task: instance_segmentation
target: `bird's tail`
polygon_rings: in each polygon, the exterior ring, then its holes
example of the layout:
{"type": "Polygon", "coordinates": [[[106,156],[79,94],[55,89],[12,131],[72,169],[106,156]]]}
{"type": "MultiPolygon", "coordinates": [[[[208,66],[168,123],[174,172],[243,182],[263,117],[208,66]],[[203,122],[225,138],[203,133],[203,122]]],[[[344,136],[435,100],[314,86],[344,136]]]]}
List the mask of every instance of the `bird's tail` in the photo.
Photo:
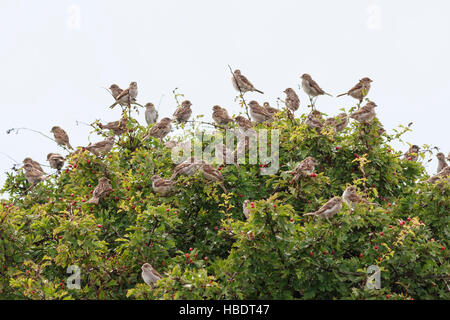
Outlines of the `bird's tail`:
{"type": "Polygon", "coordinates": [[[316,212],[312,212],[308,213],[302,215],[304,216],[307,216],[316,215],[316,212]]]}
{"type": "Polygon", "coordinates": [[[257,89],[255,89],[253,90],[261,94],[263,94],[265,93],[257,89]]]}
{"type": "Polygon", "coordinates": [[[70,150],[74,150],[72,146],[71,146],[69,142],[67,142],[67,146],[70,150]]]}
{"type": "Polygon", "coordinates": [[[324,94],[329,96],[332,97],[334,96],[326,92],[324,94]]]}
{"type": "Polygon", "coordinates": [[[347,93],[342,93],[344,94],[337,95],[337,97],[343,96],[349,94],[347,93]]]}
{"type": "Polygon", "coordinates": [[[92,203],[96,205],[99,203],[99,198],[95,197],[93,197],[88,201],[85,203],[92,203]]]}

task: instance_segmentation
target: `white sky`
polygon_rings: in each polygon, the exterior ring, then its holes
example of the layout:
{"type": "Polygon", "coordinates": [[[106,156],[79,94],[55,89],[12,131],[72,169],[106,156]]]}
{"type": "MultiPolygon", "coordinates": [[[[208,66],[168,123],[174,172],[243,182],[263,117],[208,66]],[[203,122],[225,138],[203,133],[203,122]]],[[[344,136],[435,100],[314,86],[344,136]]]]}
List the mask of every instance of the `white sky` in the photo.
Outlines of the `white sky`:
{"type": "MultiPolygon", "coordinates": [[[[335,95],[347,91],[362,77],[367,76],[374,80],[369,98],[378,104],[378,116],[388,131],[400,124],[414,123],[413,132],[407,134],[406,141],[420,145],[427,143],[439,146],[446,154],[450,151],[448,131],[450,87],[450,34],[450,1],[385,1],[379,0],[313,1],[213,0],[165,1],[0,0],[1,49],[0,54],[0,87],[2,91],[0,127],[1,150],[19,161],[28,156],[44,164],[48,152],[64,152],[50,140],[29,131],[22,131],[17,135],[6,135],[6,130],[13,127],[26,127],[48,133],[54,124],[67,130],[72,146],[87,145],[90,127],[76,124],[76,120],[90,123],[97,119],[111,121],[120,119],[120,111],[108,109],[112,98],[103,88],[114,82],[125,88],[132,81],[137,81],[139,88],[138,100],[142,105],[150,101],[157,104],[163,94],[159,117],[171,115],[175,107],[172,91],[176,86],[193,104],[194,114],[205,114],[209,119],[212,106],[218,104],[235,113],[239,112],[227,64],[239,69],[266,95],[248,94],[248,98],[256,98],[260,103],[267,101],[276,106],[276,97],[284,97],[283,90],[289,86],[297,90],[301,74],[310,73],[323,89],[335,95]]],[[[320,97],[316,108],[331,115],[339,113],[338,108],[354,104],[354,99],[346,97],[336,98],[320,97]]],[[[0,171],[6,171],[12,167],[12,161],[0,153],[0,171]]],[[[302,91],[299,95],[305,111],[307,95],[302,91]]],[[[436,161],[429,165],[429,172],[436,172],[436,161]]],[[[142,112],[138,118],[145,123],[142,112]]],[[[2,173],[0,183],[6,177],[2,173]]],[[[92,136],[94,142],[100,138],[92,136]]]]}

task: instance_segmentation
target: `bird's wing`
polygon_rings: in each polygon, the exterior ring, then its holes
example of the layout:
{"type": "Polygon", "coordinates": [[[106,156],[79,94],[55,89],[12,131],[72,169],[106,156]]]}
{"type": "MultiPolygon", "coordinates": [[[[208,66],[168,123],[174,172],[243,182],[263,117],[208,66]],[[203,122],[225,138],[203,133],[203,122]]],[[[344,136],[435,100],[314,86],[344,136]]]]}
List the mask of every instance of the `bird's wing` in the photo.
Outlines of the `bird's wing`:
{"type": "Polygon", "coordinates": [[[129,88],[128,88],[124,90],[116,97],[116,100],[118,100],[123,97],[127,95],[128,95],[129,91],[129,88]]]}
{"type": "Polygon", "coordinates": [[[252,88],[253,88],[253,84],[243,75],[237,75],[239,81],[243,83],[244,85],[249,87],[252,88]]]}

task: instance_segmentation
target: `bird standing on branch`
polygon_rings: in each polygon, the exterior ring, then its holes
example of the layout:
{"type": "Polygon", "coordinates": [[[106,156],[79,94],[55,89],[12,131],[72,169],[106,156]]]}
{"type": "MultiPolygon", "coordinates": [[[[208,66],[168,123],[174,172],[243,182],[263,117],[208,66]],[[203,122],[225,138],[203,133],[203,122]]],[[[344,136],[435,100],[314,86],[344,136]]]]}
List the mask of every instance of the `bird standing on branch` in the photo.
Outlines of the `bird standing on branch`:
{"type": "Polygon", "coordinates": [[[154,103],[147,103],[145,106],[146,110],[145,111],[145,118],[147,125],[151,124],[156,123],[158,116],[158,112],[153,104],[154,103]]]}
{"type": "Polygon", "coordinates": [[[378,106],[374,103],[375,102],[370,101],[367,104],[351,114],[350,117],[362,123],[368,123],[374,119],[376,115],[374,108],[378,106]]]}
{"type": "Polygon", "coordinates": [[[439,172],[443,169],[448,166],[447,162],[446,161],[444,153],[440,152],[436,155],[438,162],[437,172],[439,172]]]}
{"type": "Polygon", "coordinates": [[[221,106],[216,105],[214,107],[213,105],[213,110],[212,117],[216,124],[221,125],[226,125],[231,122],[232,122],[232,120],[228,114],[227,110],[224,108],[219,107],[221,106]]]}
{"type": "Polygon", "coordinates": [[[318,96],[321,95],[326,95],[333,96],[322,89],[319,86],[312,78],[309,74],[304,74],[301,76],[302,82],[302,86],[303,90],[307,93],[310,99],[311,105],[312,106],[314,105],[313,100],[313,98],[318,96]]]}
{"type": "Polygon", "coordinates": [[[24,164],[23,168],[25,169],[25,176],[27,180],[30,184],[34,185],[46,179],[43,172],[35,168],[32,164],[28,162],[29,163],[24,164]]]}
{"type": "Polygon", "coordinates": [[[86,147],[85,148],[92,153],[98,157],[99,156],[108,154],[111,150],[115,142],[114,137],[109,137],[104,140],[90,145],[86,147]]]}
{"type": "Polygon", "coordinates": [[[158,175],[155,175],[151,178],[152,182],[152,187],[154,191],[162,196],[164,196],[173,191],[175,183],[171,180],[162,178],[158,175]]]}
{"type": "Polygon", "coordinates": [[[257,101],[253,100],[249,102],[250,112],[251,117],[253,118],[255,122],[260,123],[265,122],[263,121],[268,121],[272,120],[272,116],[265,108],[261,107],[257,101]]]}
{"type": "Polygon", "coordinates": [[[264,94],[265,93],[255,88],[251,82],[243,75],[242,75],[240,70],[235,70],[232,77],[232,83],[235,89],[238,91],[242,92],[242,93],[255,91],[259,93],[264,94]]]}
{"type": "Polygon", "coordinates": [[[327,202],[318,210],[317,211],[304,214],[304,216],[307,216],[312,215],[327,219],[328,222],[330,222],[329,219],[331,217],[338,213],[341,210],[342,206],[342,201],[341,197],[337,196],[331,199],[327,202]]]}
{"type": "Polygon", "coordinates": [[[356,187],[352,186],[349,186],[343,193],[342,197],[344,202],[345,202],[350,206],[353,208],[356,203],[361,203],[368,204],[368,201],[359,196],[356,191],[356,187]]]}
{"type": "Polygon", "coordinates": [[[181,106],[178,107],[174,113],[173,116],[176,121],[180,123],[184,123],[188,121],[192,114],[191,105],[193,104],[188,100],[186,100],[181,103],[181,106]]]}
{"type": "Polygon", "coordinates": [[[148,263],[144,263],[141,268],[142,272],[141,274],[143,279],[145,283],[149,285],[153,288],[155,283],[159,280],[161,280],[162,276],[148,263]]]}
{"type": "Polygon", "coordinates": [[[58,126],[54,126],[51,130],[54,136],[54,138],[58,145],[65,146],[70,149],[73,150],[73,149],[69,142],[69,138],[67,134],[63,129],[58,126]]]}
{"type": "Polygon", "coordinates": [[[92,203],[96,205],[98,204],[100,200],[104,198],[108,193],[112,191],[112,187],[108,178],[104,177],[103,177],[99,179],[98,184],[95,189],[94,189],[92,198],[88,201],[85,203],[92,203]]]}
{"type": "Polygon", "coordinates": [[[144,138],[143,136],[143,142],[151,136],[161,140],[170,133],[171,129],[172,131],[171,119],[166,117],[166,118],[161,119],[161,121],[152,126],[148,133],[144,138]]]}
{"type": "MultiPolygon", "coordinates": [[[[125,105],[129,105],[136,102],[136,99],[138,92],[137,82],[131,82],[128,88],[122,91],[115,97],[116,101],[114,104],[109,107],[112,108],[116,105],[118,104],[125,105]]],[[[121,89],[117,87],[115,90],[116,94],[121,89]]],[[[113,88],[112,90],[110,86],[111,91],[113,91],[113,88]]],[[[113,95],[114,97],[114,92],[113,95]]]]}
{"type": "Polygon", "coordinates": [[[64,157],[59,154],[55,153],[49,153],[47,156],[47,160],[49,163],[51,168],[55,169],[59,171],[64,165],[65,161],[64,157]]]}
{"type": "Polygon", "coordinates": [[[338,95],[337,97],[348,95],[358,100],[360,104],[361,103],[363,99],[368,93],[370,89],[372,80],[369,77],[365,77],[361,79],[360,80],[355,86],[345,93],[338,95]]]}

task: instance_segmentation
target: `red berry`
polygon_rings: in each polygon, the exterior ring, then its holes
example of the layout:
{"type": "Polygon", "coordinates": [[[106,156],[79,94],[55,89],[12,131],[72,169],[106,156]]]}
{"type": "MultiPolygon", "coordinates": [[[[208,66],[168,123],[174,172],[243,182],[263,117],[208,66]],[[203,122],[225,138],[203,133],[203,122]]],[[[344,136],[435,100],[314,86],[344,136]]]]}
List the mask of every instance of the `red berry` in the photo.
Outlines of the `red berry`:
{"type": "Polygon", "coordinates": [[[189,251],[193,251],[193,248],[189,248],[189,251]]]}
{"type": "Polygon", "coordinates": [[[384,232],[380,232],[380,236],[383,236],[384,234],[384,232]]]}
{"type": "Polygon", "coordinates": [[[359,155],[355,153],[354,156],[355,158],[359,158],[359,155]]]}
{"type": "Polygon", "coordinates": [[[392,229],[394,227],[391,225],[389,225],[389,228],[392,229]]]}
{"type": "Polygon", "coordinates": [[[204,258],[205,261],[208,261],[208,257],[206,255],[204,258]]]}
{"type": "Polygon", "coordinates": [[[186,258],[189,258],[190,254],[189,256],[189,253],[187,253],[185,254],[186,258]]]}
{"type": "Polygon", "coordinates": [[[326,251],[324,251],[323,254],[326,255],[329,253],[326,251]]]}
{"type": "Polygon", "coordinates": [[[189,262],[191,265],[193,263],[192,259],[190,259],[189,262]]]}
{"type": "Polygon", "coordinates": [[[311,255],[309,256],[313,256],[314,254],[314,252],[312,250],[309,254],[311,255]]]}
{"type": "Polygon", "coordinates": [[[377,250],[378,250],[378,246],[374,246],[374,249],[377,250]]]}
{"type": "Polygon", "coordinates": [[[390,299],[390,295],[388,293],[386,296],[387,299],[390,299]]]}
{"type": "Polygon", "coordinates": [[[98,228],[102,228],[102,225],[100,224],[97,225],[98,228]]]}
{"type": "Polygon", "coordinates": [[[317,176],[317,174],[315,173],[311,173],[310,177],[314,177],[313,178],[317,176]]]}
{"type": "Polygon", "coordinates": [[[166,212],[170,212],[170,211],[169,207],[167,210],[166,208],[166,212]]]}
{"type": "Polygon", "coordinates": [[[336,145],[336,150],[338,150],[342,147],[337,146],[336,145]]]}
{"type": "Polygon", "coordinates": [[[445,250],[445,247],[443,246],[442,245],[441,250],[445,250]]]}

